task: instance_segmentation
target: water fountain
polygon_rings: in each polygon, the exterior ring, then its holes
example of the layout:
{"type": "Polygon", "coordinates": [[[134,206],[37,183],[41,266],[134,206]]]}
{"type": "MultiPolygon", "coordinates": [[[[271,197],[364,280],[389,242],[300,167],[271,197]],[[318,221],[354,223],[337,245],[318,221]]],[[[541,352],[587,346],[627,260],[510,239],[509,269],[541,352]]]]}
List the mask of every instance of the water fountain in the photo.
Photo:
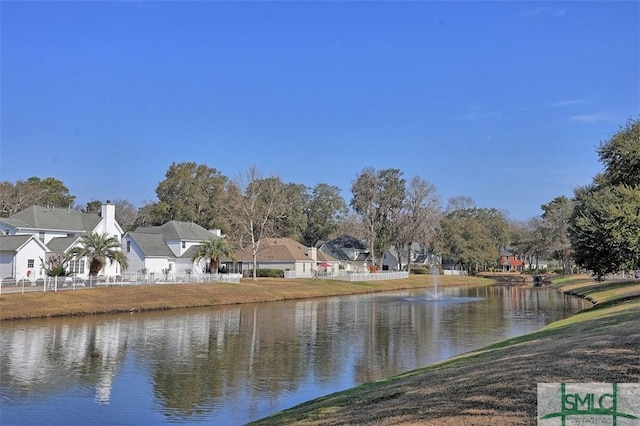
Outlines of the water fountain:
{"type": "Polygon", "coordinates": [[[402,300],[409,302],[438,302],[438,304],[448,304],[455,303],[472,302],[484,299],[483,298],[471,296],[461,296],[455,286],[444,291],[439,288],[440,271],[437,265],[431,264],[429,268],[431,273],[431,286],[421,292],[420,296],[415,296],[403,297],[402,300]]]}
{"type": "Polygon", "coordinates": [[[439,271],[436,265],[432,264],[430,267],[432,283],[432,291],[429,291],[427,300],[442,300],[444,295],[440,293],[439,288],[439,271]]]}

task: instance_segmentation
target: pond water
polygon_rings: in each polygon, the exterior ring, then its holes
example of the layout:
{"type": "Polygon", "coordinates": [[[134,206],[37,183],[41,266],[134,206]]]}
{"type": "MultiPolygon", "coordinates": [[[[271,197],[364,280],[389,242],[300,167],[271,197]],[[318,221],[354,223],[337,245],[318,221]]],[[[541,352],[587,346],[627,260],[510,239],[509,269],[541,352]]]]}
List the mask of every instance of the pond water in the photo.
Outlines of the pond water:
{"type": "Polygon", "coordinates": [[[426,289],[343,297],[158,312],[24,321],[3,323],[0,332],[0,425],[200,424],[240,425],[314,398],[427,365],[499,340],[537,330],[549,323],[569,316],[587,306],[586,302],[549,289],[492,286],[444,288],[442,300],[433,301],[426,289]]]}

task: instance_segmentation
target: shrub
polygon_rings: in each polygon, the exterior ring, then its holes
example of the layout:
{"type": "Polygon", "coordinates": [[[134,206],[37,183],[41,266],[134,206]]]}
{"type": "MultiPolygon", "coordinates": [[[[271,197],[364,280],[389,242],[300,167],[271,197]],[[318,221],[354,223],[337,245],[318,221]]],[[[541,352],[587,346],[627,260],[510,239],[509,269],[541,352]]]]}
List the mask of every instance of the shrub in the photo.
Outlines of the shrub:
{"type": "Polygon", "coordinates": [[[429,272],[428,268],[422,267],[414,267],[410,269],[410,273],[415,274],[428,274],[429,272]]]}
{"type": "Polygon", "coordinates": [[[17,283],[15,278],[11,277],[6,277],[2,279],[2,286],[12,285],[16,285],[17,283]]]}
{"type": "Polygon", "coordinates": [[[67,276],[67,272],[64,266],[63,265],[59,265],[52,268],[46,271],[47,276],[53,277],[60,276],[67,276]]]}
{"type": "MultiPolygon", "coordinates": [[[[279,269],[270,269],[266,268],[264,269],[257,269],[256,274],[257,277],[280,278],[284,278],[284,271],[279,269]]],[[[252,274],[250,271],[249,275],[252,276],[252,274]]]]}

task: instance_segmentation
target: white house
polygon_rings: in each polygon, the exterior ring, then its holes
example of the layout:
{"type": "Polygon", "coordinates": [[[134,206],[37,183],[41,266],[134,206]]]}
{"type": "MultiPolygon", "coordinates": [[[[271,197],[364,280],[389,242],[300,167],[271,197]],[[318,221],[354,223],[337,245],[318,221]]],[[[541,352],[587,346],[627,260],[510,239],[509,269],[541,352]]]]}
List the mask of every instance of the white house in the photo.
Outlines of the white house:
{"type": "Polygon", "coordinates": [[[40,269],[40,259],[44,259],[48,249],[40,240],[33,235],[0,235],[0,276],[2,279],[9,278],[13,278],[17,280],[26,279],[33,281],[37,275],[40,269]]]}
{"type": "MultiPolygon", "coordinates": [[[[114,236],[120,241],[123,231],[115,219],[115,205],[107,201],[101,208],[101,213],[84,213],[70,209],[36,206],[32,206],[17,213],[7,218],[0,218],[0,230],[4,235],[0,240],[0,249],[3,265],[14,265],[10,269],[2,268],[0,278],[14,278],[18,280],[25,278],[32,281],[44,277],[45,272],[41,265],[43,261],[48,261],[52,255],[64,254],[77,245],[79,239],[84,233],[92,232],[114,236]],[[45,247],[44,252],[40,252],[32,243],[17,247],[16,239],[5,238],[9,236],[31,236],[45,247]]],[[[67,271],[84,278],[88,277],[89,267],[88,262],[84,259],[71,260],[67,265],[67,271]]],[[[122,273],[120,265],[116,263],[107,264],[99,274],[107,276],[116,276],[122,273]]]]}
{"type": "Polygon", "coordinates": [[[150,276],[159,278],[163,275],[185,275],[189,269],[195,274],[199,274],[203,272],[204,261],[194,265],[192,259],[200,244],[212,238],[222,238],[219,230],[208,230],[192,222],[170,221],[160,226],[140,227],[133,231],[125,234],[122,241],[122,248],[129,261],[129,271],[146,277],[150,276]]]}

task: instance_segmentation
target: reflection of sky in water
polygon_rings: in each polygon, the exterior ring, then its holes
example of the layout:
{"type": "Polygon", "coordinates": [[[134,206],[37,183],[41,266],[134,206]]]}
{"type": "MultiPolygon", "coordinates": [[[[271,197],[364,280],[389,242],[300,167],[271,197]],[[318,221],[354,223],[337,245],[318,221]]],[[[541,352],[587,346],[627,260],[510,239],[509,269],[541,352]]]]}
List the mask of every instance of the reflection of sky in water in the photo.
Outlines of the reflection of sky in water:
{"type": "Polygon", "coordinates": [[[583,304],[550,290],[540,289],[482,287],[478,288],[444,288],[441,300],[436,301],[424,290],[251,305],[138,314],[44,320],[6,324],[0,331],[0,367],[2,375],[2,424],[50,424],[117,423],[156,424],[164,422],[242,424],[316,397],[426,365],[504,338],[538,329],[547,323],[574,313],[583,304]]]}

